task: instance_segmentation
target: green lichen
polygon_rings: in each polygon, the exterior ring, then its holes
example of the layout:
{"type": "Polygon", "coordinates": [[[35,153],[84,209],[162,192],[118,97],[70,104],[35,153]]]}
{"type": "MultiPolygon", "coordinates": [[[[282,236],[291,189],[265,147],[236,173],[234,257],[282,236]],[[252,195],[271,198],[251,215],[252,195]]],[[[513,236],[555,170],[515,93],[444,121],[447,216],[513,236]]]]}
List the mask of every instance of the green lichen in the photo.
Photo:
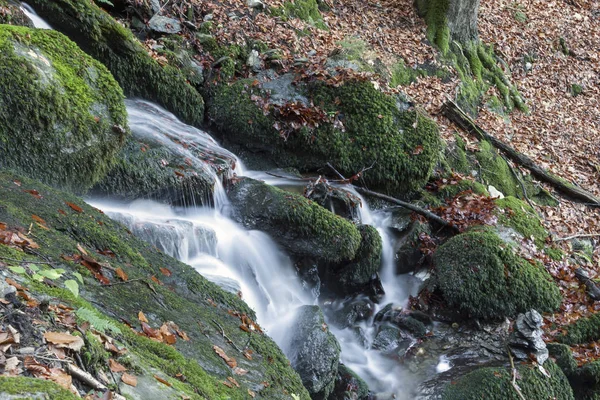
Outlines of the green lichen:
{"type": "Polygon", "coordinates": [[[84,191],[103,176],[112,165],[115,154],[123,144],[127,130],[127,118],[121,89],[104,66],[86,55],[70,40],[56,31],[40,30],[4,25],[0,25],[0,52],[4,55],[1,62],[0,85],[3,89],[0,99],[0,167],[9,167],[40,178],[46,182],[80,192],[84,191]],[[114,126],[121,126],[122,134],[115,130],[114,126]]]}
{"type": "Polygon", "coordinates": [[[536,213],[527,203],[512,196],[508,196],[504,198],[495,201],[500,211],[498,214],[498,222],[514,229],[528,239],[532,239],[537,246],[541,248],[544,244],[548,234],[536,213]]]}
{"type": "Polygon", "coordinates": [[[204,103],[201,95],[186,81],[186,77],[175,67],[168,65],[162,66],[148,54],[146,50],[135,38],[132,33],[117,22],[107,13],[91,2],[84,0],[34,0],[30,3],[35,7],[39,15],[73,40],[87,53],[104,64],[109,69],[128,97],[141,97],[155,102],[166,108],[187,123],[198,126],[203,122],[204,103]]]}
{"type": "Polygon", "coordinates": [[[271,15],[286,18],[298,18],[320,29],[327,30],[327,26],[323,20],[316,0],[287,0],[281,8],[270,8],[271,15]]]}
{"type": "Polygon", "coordinates": [[[227,140],[240,144],[256,153],[268,153],[268,157],[282,167],[295,167],[302,171],[315,171],[330,162],[343,174],[350,177],[367,167],[373,166],[363,174],[364,182],[375,189],[405,197],[416,192],[426,184],[440,155],[441,144],[438,129],[434,121],[414,110],[403,109],[401,100],[378,91],[370,82],[350,81],[337,88],[318,83],[303,88],[315,104],[331,114],[337,114],[344,127],[344,132],[330,123],[322,123],[315,129],[304,129],[294,132],[285,140],[273,125],[278,121],[273,115],[265,115],[260,107],[250,99],[252,95],[266,96],[259,88],[253,87],[250,80],[240,80],[231,85],[219,85],[209,97],[207,112],[209,118],[227,140]]]}
{"type": "Polygon", "coordinates": [[[454,237],[438,248],[434,256],[437,284],[449,306],[460,310],[475,318],[498,319],[524,312],[533,308],[542,312],[551,312],[559,307],[561,300],[560,292],[548,273],[539,265],[533,265],[517,255],[511,245],[504,242],[490,229],[473,230],[454,237]]]}
{"type": "Polygon", "coordinates": [[[56,400],[76,400],[80,397],[77,397],[67,390],[61,387],[57,384],[51,381],[46,380],[22,377],[12,377],[0,376],[0,392],[4,395],[13,395],[9,398],[28,400],[40,399],[40,398],[56,400]]]}
{"type": "Polygon", "coordinates": [[[491,367],[480,368],[447,385],[442,396],[442,400],[508,400],[537,399],[574,400],[573,392],[565,375],[553,361],[549,360],[542,365],[550,376],[545,376],[538,368],[532,365],[517,365],[517,371],[519,378],[517,383],[521,390],[520,394],[511,383],[513,375],[509,366],[491,367]]]}

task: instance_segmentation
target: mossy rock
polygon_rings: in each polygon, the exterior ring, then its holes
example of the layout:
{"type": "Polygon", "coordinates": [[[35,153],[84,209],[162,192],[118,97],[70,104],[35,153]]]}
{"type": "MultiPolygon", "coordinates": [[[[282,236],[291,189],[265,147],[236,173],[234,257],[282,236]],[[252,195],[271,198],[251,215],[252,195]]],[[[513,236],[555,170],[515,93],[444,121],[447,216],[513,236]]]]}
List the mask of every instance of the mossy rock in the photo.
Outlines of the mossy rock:
{"type": "Polygon", "coordinates": [[[316,27],[324,30],[328,29],[319,10],[319,5],[317,0],[288,0],[284,2],[282,7],[278,8],[270,8],[271,15],[281,17],[285,19],[290,18],[298,18],[316,27]]]}
{"type": "Polygon", "coordinates": [[[374,275],[379,271],[381,264],[382,240],[376,228],[369,225],[362,225],[357,227],[361,235],[361,241],[355,257],[351,263],[338,266],[327,266],[326,279],[328,290],[345,295],[368,291],[368,285],[372,280],[374,275]]]}
{"type": "Polygon", "coordinates": [[[517,370],[519,378],[516,383],[520,386],[522,397],[512,385],[512,376],[510,370],[510,366],[492,367],[481,368],[469,373],[458,380],[448,384],[442,396],[442,400],[521,400],[522,398],[531,399],[573,400],[574,396],[568,380],[558,366],[553,361],[549,360],[542,365],[550,376],[546,376],[536,367],[532,365],[518,365],[517,370]]]}
{"type": "Polygon", "coordinates": [[[39,399],[66,400],[75,400],[81,397],[73,394],[52,381],[23,377],[14,377],[0,376],[0,392],[2,399],[28,400],[39,399]]]}
{"type": "Polygon", "coordinates": [[[364,400],[368,399],[369,389],[365,381],[361,378],[353,371],[341,363],[338,368],[338,374],[336,378],[334,390],[331,394],[328,400],[344,400],[349,399],[364,400]]]}
{"type": "Polygon", "coordinates": [[[177,205],[188,204],[212,204],[215,184],[224,176],[229,176],[236,160],[233,154],[217,145],[207,133],[175,120],[173,115],[144,101],[136,100],[127,100],[132,135],[116,158],[116,163],[104,179],[92,188],[89,194],[95,197],[106,196],[111,198],[130,201],[142,198],[158,200],[164,203],[177,205]]]}
{"type": "Polygon", "coordinates": [[[232,207],[232,217],[248,229],[260,229],[271,235],[277,242],[294,256],[302,256],[314,258],[326,262],[339,262],[353,260],[359,250],[361,242],[361,235],[358,229],[350,222],[334,214],[302,196],[287,192],[259,181],[248,178],[243,178],[229,188],[229,195],[232,207]]]}
{"type": "Polygon", "coordinates": [[[14,3],[10,3],[5,0],[0,0],[0,24],[7,24],[20,26],[33,27],[33,23],[20,8],[18,4],[14,3]]]}
{"type": "Polygon", "coordinates": [[[531,263],[517,255],[511,244],[505,242],[493,231],[488,229],[470,231],[451,238],[436,251],[434,258],[436,273],[436,283],[450,307],[460,310],[475,318],[490,319],[499,319],[532,309],[547,312],[555,311],[561,303],[560,291],[548,273],[542,266],[531,263]]]}
{"type": "Polygon", "coordinates": [[[159,104],[175,114],[185,122],[197,126],[203,123],[204,116],[204,102],[202,96],[186,81],[186,77],[175,67],[168,65],[162,66],[152,58],[131,32],[92,2],[85,0],[32,0],[31,3],[39,15],[73,40],[87,53],[104,64],[109,69],[121,86],[128,97],[141,97],[159,104]]]}
{"type": "MultiPolygon", "coordinates": [[[[73,195],[53,189],[43,184],[9,172],[0,172],[0,220],[10,228],[27,232],[33,220],[32,215],[45,221],[47,230],[35,224],[30,228],[38,247],[39,256],[33,256],[0,244],[0,257],[25,260],[33,264],[37,261],[50,262],[66,270],[64,276],[54,281],[56,288],[29,279],[24,275],[11,275],[27,287],[34,296],[45,295],[93,315],[95,320],[102,319],[119,328],[121,333],[114,336],[142,363],[140,367],[151,378],[149,371],[158,370],[179,391],[195,399],[247,399],[249,389],[257,393],[257,398],[274,399],[289,399],[288,393],[295,393],[305,400],[309,398],[298,375],[289,367],[288,361],[274,342],[265,334],[244,332],[240,328],[240,319],[230,314],[232,310],[255,318],[254,312],[237,296],[226,292],[204,278],[191,267],[168,256],[132,235],[127,229],[73,195]],[[138,335],[116,319],[135,321],[142,310],[154,328],[166,321],[173,321],[190,337],[190,341],[179,340],[173,347],[138,335]],[[130,283],[110,286],[102,285],[80,264],[65,260],[60,256],[75,254],[78,248],[86,248],[89,256],[102,263],[107,262],[114,268],[121,268],[129,277],[130,283]],[[239,367],[252,372],[236,378],[241,388],[229,388],[221,383],[233,372],[212,348],[216,345],[220,347],[230,356],[235,357],[239,367]],[[71,279],[74,272],[82,273],[85,283],[79,285],[80,296],[76,297],[64,287],[63,279],[71,279]],[[243,357],[224,338],[220,328],[212,321],[217,321],[230,339],[239,346],[248,345],[253,352],[252,361],[243,357]],[[151,276],[161,279],[162,285],[152,283],[151,276]],[[159,268],[167,268],[172,274],[166,277],[159,268]],[[186,381],[182,382],[177,379],[178,374],[184,374],[186,381]],[[109,249],[115,257],[100,254],[109,249]],[[29,193],[35,189],[36,197],[29,193]],[[261,385],[265,380],[270,386],[261,385]]],[[[118,278],[110,269],[103,269],[105,276],[114,283],[118,278]]],[[[100,360],[103,356],[97,352],[90,352],[90,360],[100,360]]]]}
{"type": "Polygon", "coordinates": [[[352,176],[365,168],[373,166],[361,176],[366,185],[374,189],[404,197],[416,192],[426,184],[438,160],[441,147],[439,132],[435,122],[417,111],[408,109],[408,105],[398,98],[387,95],[377,90],[370,82],[350,81],[337,88],[316,84],[300,88],[313,103],[331,114],[339,113],[338,117],[345,128],[344,132],[328,123],[321,124],[318,128],[311,130],[304,128],[294,132],[285,140],[274,126],[277,121],[271,114],[264,115],[263,110],[252,100],[251,96],[267,96],[261,89],[253,86],[251,80],[241,80],[231,85],[219,85],[209,97],[207,104],[208,117],[223,135],[226,140],[242,145],[254,152],[269,157],[280,167],[294,167],[307,172],[322,168],[329,162],[346,176],[352,176]]]}
{"type": "Polygon", "coordinates": [[[589,342],[595,341],[600,339],[600,313],[594,314],[588,317],[584,317],[579,319],[573,323],[563,328],[567,331],[560,335],[557,339],[559,342],[571,345],[578,344],[583,344],[589,342]]]}
{"type": "Polygon", "coordinates": [[[540,219],[533,208],[525,202],[514,197],[510,196],[495,201],[499,209],[497,213],[499,223],[506,226],[514,229],[526,239],[532,239],[539,248],[543,247],[546,239],[549,235],[543,226],[540,219]]]}
{"type": "Polygon", "coordinates": [[[30,176],[35,176],[47,183],[80,192],[84,191],[104,176],[112,164],[128,133],[126,113],[121,89],[105,67],[81,51],[75,44],[59,32],[4,25],[0,25],[0,85],[3,89],[0,95],[0,167],[16,169],[30,176]]]}

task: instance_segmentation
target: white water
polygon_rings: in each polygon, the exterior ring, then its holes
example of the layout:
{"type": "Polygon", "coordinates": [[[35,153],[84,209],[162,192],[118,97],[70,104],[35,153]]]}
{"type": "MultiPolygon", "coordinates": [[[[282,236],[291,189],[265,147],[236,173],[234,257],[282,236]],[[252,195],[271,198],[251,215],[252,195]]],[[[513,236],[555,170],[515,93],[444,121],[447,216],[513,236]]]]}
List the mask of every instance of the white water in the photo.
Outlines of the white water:
{"type": "MultiPolygon", "coordinates": [[[[130,128],[135,132],[178,152],[185,152],[194,167],[199,168],[215,178],[213,201],[215,208],[204,207],[174,208],[150,201],[141,200],[128,204],[89,200],[91,204],[128,226],[133,232],[169,254],[192,266],[208,279],[235,293],[240,291],[243,298],[256,313],[258,322],[288,355],[286,335],[290,328],[297,306],[314,303],[310,295],[304,291],[288,256],[282,252],[268,235],[259,231],[248,231],[222,214],[228,201],[218,174],[220,166],[229,163],[235,173],[263,180],[269,184],[287,187],[300,185],[297,180],[285,178],[277,178],[262,172],[245,170],[235,155],[219,146],[207,133],[182,123],[172,114],[151,103],[139,100],[126,100],[130,128]]],[[[413,384],[407,371],[397,362],[369,348],[375,334],[371,320],[362,324],[367,342],[366,350],[350,329],[340,330],[330,325],[342,348],[341,360],[366,381],[373,392],[385,392],[400,400],[410,400],[413,384]]],[[[388,231],[390,214],[382,211],[372,212],[363,198],[360,213],[362,223],[375,226],[383,239],[382,264],[380,274],[385,293],[375,312],[389,303],[404,307],[410,294],[415,294],[417,287],[415,279],[396,275],[392,239],[388,231]]],[[[30,6],[23,2],[21,7],[37,28],[52,29],[45,21],[38,17],[30,6]]],[[[440,359],[441,370],[448,368],[444,360],[440,359]]]]}

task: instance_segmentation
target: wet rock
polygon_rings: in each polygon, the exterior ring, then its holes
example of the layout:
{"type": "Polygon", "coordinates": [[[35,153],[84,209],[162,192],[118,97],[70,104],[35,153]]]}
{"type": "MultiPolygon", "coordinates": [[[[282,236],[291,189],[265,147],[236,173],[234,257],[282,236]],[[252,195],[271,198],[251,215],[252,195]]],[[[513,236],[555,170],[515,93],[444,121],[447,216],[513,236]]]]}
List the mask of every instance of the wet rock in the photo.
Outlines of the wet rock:
{"type": "MultiPolygon", "coordinates": [[[[419,268],[423,260],[423,254],[419,248],[421,243],[419,236],[422,233],[431,233],[429,224],[417,220],[417,221],[412,222],[405,228],[396,241],[394,246],[396,270],[398,274],[410,273],[419,268]]],[[[396,226],[402,228],[406,222],[405,219],[396,218],[396,226]]]]}
{"type": "Polygon", "coordinates": [[[533,355],[539,364],[542,366],[549,356],[549,352],[543,339],[542,340],[543,330],[541,329],[543,322],[543,318],[536,310],[531,310],[524,314],[519,314],[514,325],[514,329],[509,338],[509,346],[514,356],[518,359],[529,359],[529,355],[533,355]]]}
{"type": "Polygon", "coordinates": [[[403,207],[390,207],[391,211],[391,216],[390,223],[389,227],[394,230],[399,234],[404,232],[411,226],[412,220],[412,211],[407,209],[403,207]]]}
{"type": "Polygon", "coordinates": [[[330,315],[329,321],[341,330],[353,326],[357,323],[368,320],[373,314],[376,305],[368,298],[364,297],[360,297],[351,301],[347,301],[341,309],[337,310],[332,309],[327,311],[327,314],[330,315]]]}
{"type": "Polygon", "coordinates": [[[340,347],[336,339],[326,326],[322,312],[318,306],[302,306],[297,313],[295,328],[291,334],[288,357],[292,366],[300,375],[303,384],[314,400],[325,400],[333,390],[338,370],[340,347]]]}
{"type": "Polygon", "coordinates": [[[153,31],[159,33],[171,34],[175,34],[181,32],[181,25],[179,21],[175,19],[162,16],[158,15],[154,15],[148,23],[149,28],[153,31]]]}
{"type": "Polygon", "coordinates": [[[413,337],[396,326],[389,324],[385,324],[380,326],[371,347],[387,354],[396,354],[401,357],[405,356],[405,352],[417,341],[413,337]]]}
{"type": "Polygon", "coordinates": [[[317,183],[310,182],[305,191],[308,198],[334,213],[357,224],[361,222],[359,211],[361,204],[360,198],[349,191],[341,188],[335,187],[324,182],[320,181],[317,183]]]}
{"type": "Polygon", "coordinates": [[[338,374],[336,377],[334,391],[329,395],[328,400],[365,400],[369,399],[369,389],[365,381],[361,378],[349,368],[342,364],[340,364],[338,368],[338,374]]]}
{"type": "Polygon", "coordinates": [[[301,279],[304,290],[311,293],[314,300],[318,299],[320,295],[321,282],[320,278],[317,264],[308,259],[304,259],[299,261],[296,265],[298,271],[301,279]]]}
{"type": "Polygon", "coordinates": [[[402,308],[394,308],[391,303],[387,305],[375,315],[374,321],[379,323],[388,322],[417,338],[421,338],[425,336],[427,332],[427,329],[424,323],[431,323],[431,319],[426,314],[418,312],[403,312],[402,308]]]}
{"type": "Polygon", "coordinates": [[[232,209],[232,218],[249,229],[259,229],[267,233],[293,256],[298,258],[307,257],[321,263],[337,263],[354,259],[361,245],[361,235],[358,229],[349,222],[324,209],[315,203],[308,200],[302,196],[287,192],[250,178],[242,178],[229,188],[229,197],[232,209]]]}

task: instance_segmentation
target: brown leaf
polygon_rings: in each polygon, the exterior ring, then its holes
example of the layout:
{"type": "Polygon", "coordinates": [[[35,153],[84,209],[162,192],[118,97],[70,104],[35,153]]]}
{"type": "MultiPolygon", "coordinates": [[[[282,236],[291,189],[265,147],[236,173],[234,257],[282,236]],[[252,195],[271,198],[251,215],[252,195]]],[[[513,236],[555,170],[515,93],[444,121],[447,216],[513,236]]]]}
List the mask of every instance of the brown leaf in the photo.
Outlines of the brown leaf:
{"type": "Polygon", "coordinates": [[[82,213],[83,211],[83,209],[77,205],[73,203],[69,202],[65,202],[69,207],[78,213],[82,213]]]}
{"type": "Polygon", "coordinates": [[[121,377],[122,382],[130,386],[135,387],[137,386],[137,378],[134,376],[126,373],[122,373],[124,374],[121,377]]]}
{"type": "Polygon", "coordinates": [[[39,193],[37,190],[31,189],[29,190],[24,190],[22,191],[30,194],[37,199],[41,199],[43,198],[39,193]]]}
{"type": "Polygon", "coordinates": [[[12,279],[10,278],[5,278],[5,281],[10,285],[14,287],[18,290],[25,290],[27,289],[12,279]]]}
{"type": "Polygon", "coordinates": [[[88,254],[86,250],[78,243],[77,242],[77,246],[76,246],[78,251],[82,254],[87,256],[88,254]]]}
{"type": "Polygon", "coordinates": [[[223,349],[213,344],[213,348],[216,353],[232,368],[233,368],[237,367],[237,363],[235,359],[231,357],[227,356],[223,349]]]}
{"type": "Polygon", "coordinates": [[[43,225],[46,225],[46,221],[40,217],[34,214],[33,213],[32,218],[33,220],[43,225]]]}
{"type": "Polygon", "coordinates": [[[113,359],[109,359],[109,367],[111,371],[116,373],[120,372],[124,372],[128,369],[127,368],[113,359]]]}
{"type": "Polygon", "coordinates": [[[71,349],[75,351],[79,351],[85,344],[83,339],[79,336],[75,336],[68,333],[54,332],[44,332],[44,339],[48,342],[55,344],[58,348],[67,348],[71,349]]]}
{"type": "Polygon", "coordinates": [[[244,375],[248,373],[250,371],[241,368],[239,367],[235,367],[233,370],[234,374],[239,375],[244,375]]]}
{"type": "Polygon", "coordinates": [[[255,398],[256,394],[255,392],[254,392],[249,389],[247,389],[248,394],[253,398],[255,398]]]}
{"type": "Polygon", "coordinates": [[[161,286],[164,284],[157,278],[153,275],[150,279],[157,284],[161,286]]]}
{"type": "Polygon", "coordinates": [[[168,277],[172,275],[172,273],[169,269],[161,267],[160,270],[162,274],[168,277]]]}
{"type": "Polygon", "coordinates": [[[232,377],[227,377],[228,380],[234,385],[239,388],[240,386],[238,382],[232,377]]]}
{"type": "Polygon", "coordinates": [[[173,385],[166,380],[154,374],[153,376],[156,380],[169,387],[170,387],[173,385]]]}
{"type": "Polygon", "coordinates": [[[49,379],[56,383],[65,389],[70,390],[72,383],[72,377],[61,368],[52,368],[50,371],[49,379]]]}
{"type": "Polygon", "coordinates": [[[116,275],[123,281],[127,281],[128,280],[128,276],[120,267],[115,270],[116,275]]]}

